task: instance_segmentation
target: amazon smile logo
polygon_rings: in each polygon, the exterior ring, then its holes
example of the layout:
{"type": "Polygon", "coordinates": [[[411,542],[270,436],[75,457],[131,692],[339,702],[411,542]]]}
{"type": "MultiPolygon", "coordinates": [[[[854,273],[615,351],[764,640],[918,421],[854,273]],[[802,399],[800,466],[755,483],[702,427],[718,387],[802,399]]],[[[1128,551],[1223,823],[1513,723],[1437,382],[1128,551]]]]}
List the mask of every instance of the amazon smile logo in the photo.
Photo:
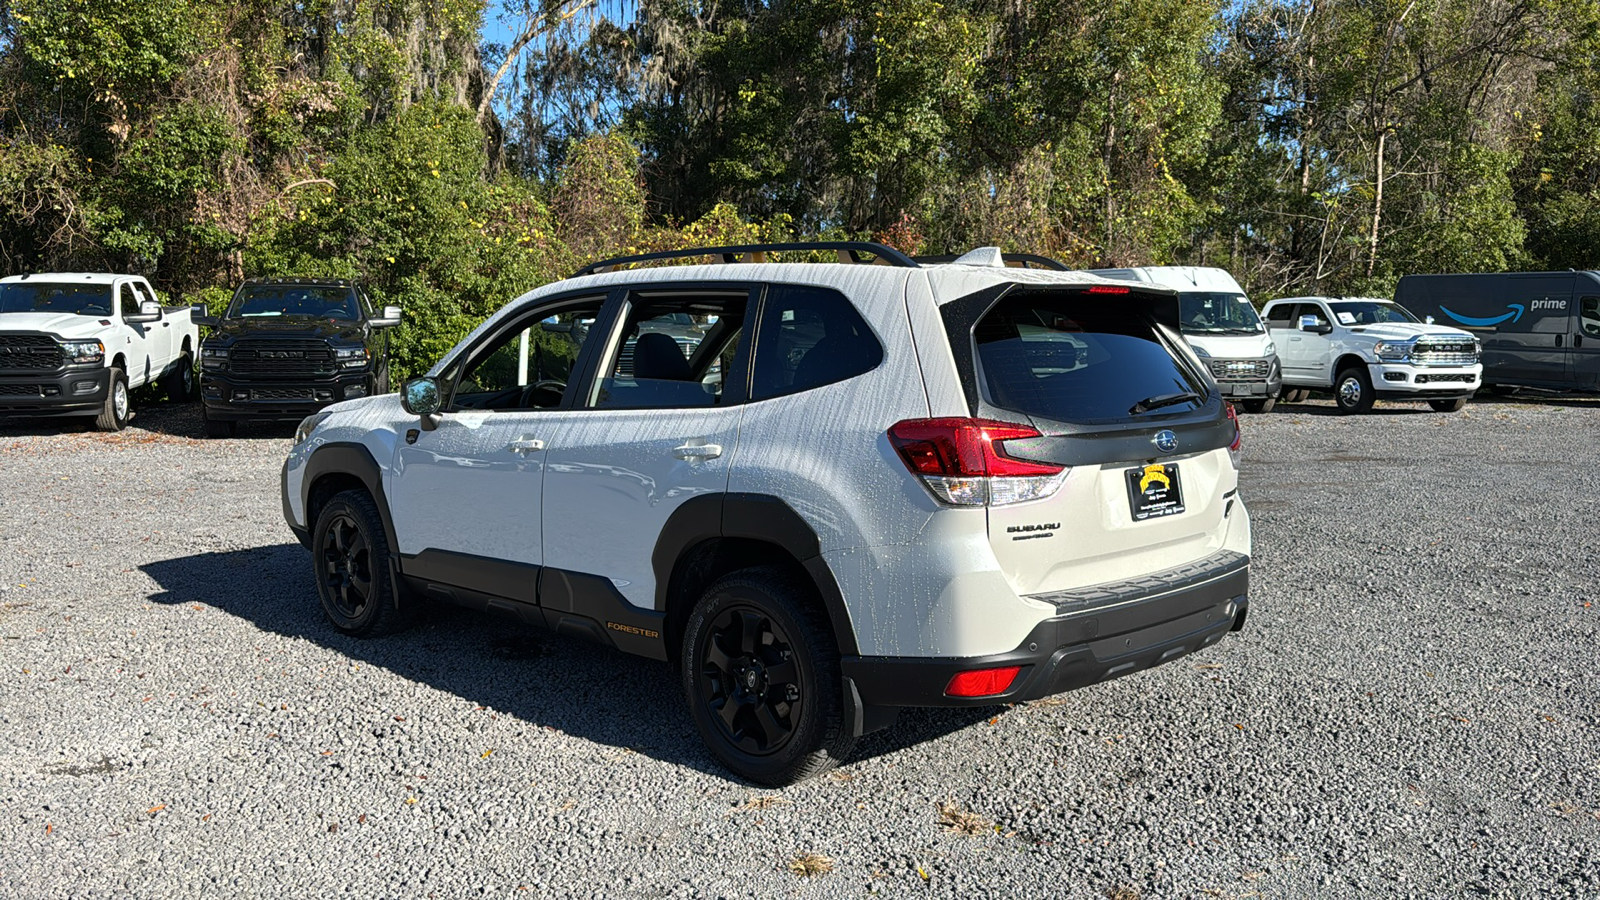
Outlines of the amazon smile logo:
{"type": "Polygon", "coordinates": [[[1470,327],[1481,328],[1490,328],[1509,321],[1513,323],[1519,321],[1523,314],[1528,311],[1537,312],[1542,310],[1565,311],[1569,302],[1564,299],[1534,299],[1526,306],[1519,303],[1507,303],[1508,313],[1490,317],[1472,317],[1459,314],[1441,305],[1440,309],[1445,315],[1459,323],[1470,327]]]}
{"type": "Polygon", "coordinates": [[[1492,327],[1507,321],[1515,322],[1520,320],[1526,309],[1523,304],[1507,304],[1511,311],[1499,316],[1491,317],[1470,317],[1459,314],[1441,305],[1440,309],[1446,315],[1457,322],[1472,327],[1492,327]]]}

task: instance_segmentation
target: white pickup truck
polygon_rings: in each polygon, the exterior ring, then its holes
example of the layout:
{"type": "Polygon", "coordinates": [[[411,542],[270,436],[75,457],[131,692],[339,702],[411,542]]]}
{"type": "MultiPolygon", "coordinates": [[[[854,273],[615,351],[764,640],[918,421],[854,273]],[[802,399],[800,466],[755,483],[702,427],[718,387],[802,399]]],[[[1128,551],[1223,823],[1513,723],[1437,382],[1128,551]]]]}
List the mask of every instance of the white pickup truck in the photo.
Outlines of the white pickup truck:
{"type": "Polygon", "coordinates": [[[92,417],[99,430],[116,431],[126,426],[130,413],[130,391],[161,380],[173,400],[192,400],[195,387],[194,352],[200,340],[188,307],[163,307],[148,282],[139,276],[90,273],[43,273],[0,278],[0,415],[92,417]]]}
{"type": "Polygon", "coordinates": [[[1282,364],[1285,401],[1296,402],[1314,389],[1331,390],[1341,413],[1365,413],[1376,399],[1426,401],[1438,412],[1460,411],[1482,381],[1481,346],[1475,336],[1463,330],[1421,321],[1393,301],[1369,298],[1292,297],[1273,300],[1262,311],[1282,364]]]}

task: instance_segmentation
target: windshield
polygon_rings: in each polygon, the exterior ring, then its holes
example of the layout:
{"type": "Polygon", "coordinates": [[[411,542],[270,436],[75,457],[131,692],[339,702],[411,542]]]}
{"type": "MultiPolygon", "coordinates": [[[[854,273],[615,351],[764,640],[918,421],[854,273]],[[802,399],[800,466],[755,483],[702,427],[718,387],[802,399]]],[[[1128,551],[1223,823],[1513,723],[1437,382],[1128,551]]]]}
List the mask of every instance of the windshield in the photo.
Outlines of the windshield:
{"type": "Polygon", "coordinates": [[[1182,330],[1184,334],[1260,334],[1264,329],[1258,314],[1245,295],[1231,292],[1179,292],[1182,330]]]}
{"type": "Polygon", "coordinates": [[[355,321],[360,319],[355,290],[345,287],[302,285],[252,285],[241,288],[228,313],[228,317],[304,317],[355,321]]]}
{"type": "Polygon", "coordinates": [[[108,316],[112,315],[111,286],[106,284],[73,284],[71,283],[31,282],[0,284],[0,312],[51,312],[95,316],[108,316]]]}
{"type": "Polygon", "coordinates": [[[1329,303],[1330,308],[1338,323],[1345,326],[1353,326],[1389,323],[1418,323],[1417,319],[1404,308],[1395,304],[1375,301],[1340,301],[1329,303]]]}

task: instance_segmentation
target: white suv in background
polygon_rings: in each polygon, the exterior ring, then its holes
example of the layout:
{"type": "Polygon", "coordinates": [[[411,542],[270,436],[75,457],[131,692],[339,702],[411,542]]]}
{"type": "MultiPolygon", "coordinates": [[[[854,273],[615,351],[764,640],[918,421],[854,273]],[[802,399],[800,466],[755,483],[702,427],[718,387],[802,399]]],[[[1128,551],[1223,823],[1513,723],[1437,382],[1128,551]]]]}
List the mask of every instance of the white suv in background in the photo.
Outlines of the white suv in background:
{"type": "Polygon", "coordinates": [[[1011,269],[988,247],[951,264],[923,266],[887,247],[853,242],[700,249],[609,260],[522,296],[493,316],[400,394],[339,403],[303,422],[282,474],[287,523],[311,551],[320,603],[335,626],[356,636],[397,629],[425,598],[511,612],[526,620],[673,664],[700,734],[720,762],[753,781],[780,785],[824,770],[904,706],[983,706],[1027,700],[1135,672],[1206,647],[1245,622],[1251,525],[1238,493],[1238,423],[1204,368],[1182,342],[1173,292],[1076,273],[1011,269]],[[837,252],[841,263],[764,263],[768,253],[837,252]],[[685,316],[704,332],[692,348],[657,327],[685,316]],[[656,260],[706,255],[722,263],[635,268],[656,260]]]}
{"type": "Polygon", "coordinates": [[[1460,411],[1482,382],[1481,345],[1473,334],[1456,328],[1421,321],[1396,302],[1372,298],[1293,297],[1268,302],[1263,313],[1283,359],[1286,402],[1302,401],[1311,389],[1331,390],[1341,413],[1368,412],[1376,399],[1427,401],[1436,412],[1460,411]]]}

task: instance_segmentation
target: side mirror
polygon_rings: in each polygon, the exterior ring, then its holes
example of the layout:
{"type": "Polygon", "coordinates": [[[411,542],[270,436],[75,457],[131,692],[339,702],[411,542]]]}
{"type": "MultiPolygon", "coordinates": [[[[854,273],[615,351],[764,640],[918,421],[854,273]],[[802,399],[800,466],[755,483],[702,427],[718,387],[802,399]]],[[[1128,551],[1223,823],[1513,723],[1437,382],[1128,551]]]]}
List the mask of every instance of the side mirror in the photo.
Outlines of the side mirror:
{"type": "Polygon", "coordinates": [[[442,407],[442,394],[438,381],[430,377],[420,377],[407,380],[403,385],[400,394],[401,405],[406,412],[421,418],[422,429],[430,431],[437,427],[439,414],[442,407]]]}
{"type": "Polygon", "coordinates": [[[1425,316],[1424,323],[1430,325],[1435,324],[1436,322],[1435,318],[1430,315],[1425,316]]]}
{"type": "Polygon", "coordinates": [[[1298,330],[1319,334],[1327,334],[1332,332],[1332,325],[1322,321],[1319,316],[1307,314],[1299,317],[1298,330]]]}
{"type": "Polygon", "coordinates": [[[162,308],[157,301],[148,300],[140,302],[138,314],[124,316],[124,321],[128,323],[147,323],[159,321],[162,317],[162,308]]]}
{"type": "Polygon", "coordinates": [[[402,312],[401,307],[394,305],[383,306],[382,315],[368,320],[373,327],[380,328],[392,327],[400,324],[402,312]]]}
{"type": "Polygon", "coordinates": [[[189,307],[191,315],[191,321],[197,326],[216,328],[219,324],[220,318],[209,315],[208,307],[203,304],[194,304],[189,307]]]}

